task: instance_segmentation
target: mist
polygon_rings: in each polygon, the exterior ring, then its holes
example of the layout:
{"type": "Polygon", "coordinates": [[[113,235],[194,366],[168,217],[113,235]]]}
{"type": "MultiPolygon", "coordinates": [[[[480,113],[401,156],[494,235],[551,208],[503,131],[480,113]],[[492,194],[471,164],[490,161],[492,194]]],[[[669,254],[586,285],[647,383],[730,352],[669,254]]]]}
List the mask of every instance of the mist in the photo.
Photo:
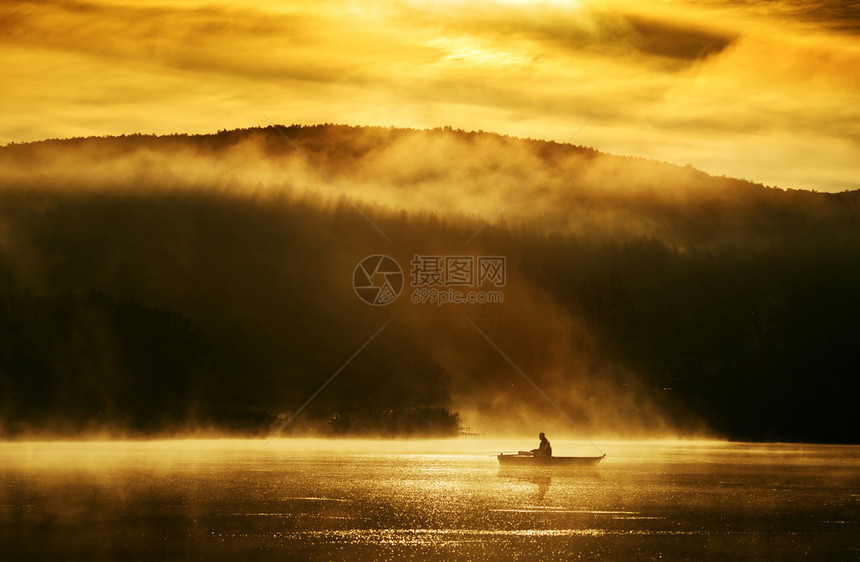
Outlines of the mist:
{"type": "Polygon", "coordinates": [[[224,131],[212,135],[132,136],[47,141],[0,147],[0,422],[6,437],[61,436],[272,435],[357,436],[455,436],[461,426],[486,435],[531,435],[541,430],[558,439],[694,436],[839,442],[855,440],[856,365],[860,232],[858,191],[833,194],[784,190],[650,160],[613,156],[588,148],[453,129],[419,130],[322,125],[224,131]],[[508,270],[503,304],[435,306],[411,303],[408,288],[388,307],[371,307],[358,299],[352,285],[353,271],[364,256],[388,254],[407,271],[413,255],[505,255],[508,270]],[[300,414],[293,415],[380,327],[391,321],[300,414]],[[281,135],[283,131],[349,198],[347,202],[281,135]],[[481,335],[483,331],[559,408],[554,407],[481,335]],[[551,165],[523,185],[555,153],[551,165]],[[502,213],[473,237],[510,198],[502,213]]]}
{"type": "Polygon", "coordinates": [[[730,0],[641,4],[630,0],[557,2],[367,2],[298,0],[235,6],[232,2],[188,0],[143,6],[108,0],[8,1],[0,5],[0,55],[7,73],[5,95],[1,101],[0,143],[101,134],[202,132],[267,123],[257,108],[276,118],[307,124],[323,122],[493,130],[521,137],[565,140],[599,109],[600,114],[583,133],[585,142],[612,153],[641,155],[785,187],[838,191],[858,187],[855,169],[859,155],[857,103],[860,61],[856,35],[860,20],[855,5],[836,0],[751,2],[730,0]]]}

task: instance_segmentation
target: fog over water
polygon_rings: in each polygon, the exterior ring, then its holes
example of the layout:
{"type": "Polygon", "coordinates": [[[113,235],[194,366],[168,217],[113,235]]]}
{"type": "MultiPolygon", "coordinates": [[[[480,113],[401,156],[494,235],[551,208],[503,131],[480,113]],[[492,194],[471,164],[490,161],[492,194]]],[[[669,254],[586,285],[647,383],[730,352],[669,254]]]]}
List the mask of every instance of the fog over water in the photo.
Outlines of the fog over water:
{"type": "MultiPolygon", "coordinates": [[[[275,439],[260,451],[263,440],[1,443],[0,532],[7,560],[56,556],[104,560],[122,558],[216,559],[281,557],[309,559],[457,559],[492,560],[539,556],[543,559],[644,557],[648,558],[851,559],[860,554],[860,451],[857,447],[678,441],[646,442],[601,441],[608,455],[596,471],[502,471],[492,454],[502,449],[532,446],[534,440],[341,441],[275,439]]],[[[575,453],[583,447],[580,441],[554,441],[555,454],[575,453]]]]}

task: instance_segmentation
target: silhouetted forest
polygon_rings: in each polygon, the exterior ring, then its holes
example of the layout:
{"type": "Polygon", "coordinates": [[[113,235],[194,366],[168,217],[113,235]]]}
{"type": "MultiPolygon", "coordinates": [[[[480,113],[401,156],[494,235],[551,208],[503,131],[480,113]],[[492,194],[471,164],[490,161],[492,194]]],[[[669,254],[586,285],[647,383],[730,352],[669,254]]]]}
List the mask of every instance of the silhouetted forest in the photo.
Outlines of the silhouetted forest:
{"type": "Polygon", "coordinates": [[[586,431],[635,436],[708,432],[736,439],[856,442],[860,329],[860,192],[787,191],[653,161],[607,155],[584,147],[569,147],[479,236],[465,242],[559,146],[553,143],[450,130],[424,131],[326,126],[283,128],[287,135],[353,199],[394,244],[390,244],[271,127],[196,136],[134,136],[47,141],[0,148],[0,423],[6,436],[100,431],[144,435],[214,430],[245,434],[264,433],[280,426],[396,312],[396,317],[283,431],[289,433],[408,435],[455,435],[464,410],[481,422],[484,432],[560,422],[557,415],[463,317],[468,315],[586,431]],[[378,253],[390,255],[407,271],[413,254],[505,255],[508,271],[504,305],[412,305],[407,289],[392,306],[373,308],[358,300],[351,285],[353,269],[364,256],[378,253]]]}

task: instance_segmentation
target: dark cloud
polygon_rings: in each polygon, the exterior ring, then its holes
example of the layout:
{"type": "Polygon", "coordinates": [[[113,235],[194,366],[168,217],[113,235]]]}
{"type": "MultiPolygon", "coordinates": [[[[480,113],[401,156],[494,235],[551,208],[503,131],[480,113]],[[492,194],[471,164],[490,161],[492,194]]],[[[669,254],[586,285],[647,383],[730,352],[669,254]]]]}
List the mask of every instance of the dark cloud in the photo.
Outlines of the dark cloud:
{"type": "Polygon", "coordinates": [[[533,14],[529,13],[519,14],[515,17],[508,13],[494,14],[477,14],[459,21],[447,22],[450,27],[465,29],[477,35],[494,35],[502,42],[504,38],[519,37],[547,45],[547,57],[553,54],[552,46],[566,50],[581,51],[614,56],[636,56],[666,58],[684,62],[693,62],[721,52],[737,38],[737,34],[733,34],[684,21],[648,17],[627,13],[585,9],[581,11],[533,14]]]}
{"type": "Polygon", "coordinates": [[[784,17],[803,23],[810,24],[831,30],[852,33],[860,32],[860,2],[852,0],[709,0],[706,4],[734,9],[743,9],[757,13],[780,14],[784,17]]]}
{"type": "Polygon", "coordinates": [[[646,54],[692,61],[705,58],[721,52],[729,46],[737,38],[719,32],[696,28],[672,22],[649,19],[638,16],[627,15],[622,18],[630,25],[633,32],[630,38],[637,51],[646,54]]]}

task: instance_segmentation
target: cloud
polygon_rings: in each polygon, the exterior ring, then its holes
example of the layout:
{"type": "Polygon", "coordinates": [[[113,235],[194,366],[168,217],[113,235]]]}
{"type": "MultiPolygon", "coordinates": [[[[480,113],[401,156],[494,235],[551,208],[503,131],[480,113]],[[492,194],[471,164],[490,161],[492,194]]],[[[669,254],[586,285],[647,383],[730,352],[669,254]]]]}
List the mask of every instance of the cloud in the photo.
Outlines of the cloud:
{"type": "Polygon", "coordinates": [[[199,132],[264,124],[257,107],[278,121],[309,123],[329,122],[417,127],[445,126],[556,140],[566,139],[599,108],[604,109],[579,140],[604,150],[698,165],[713,173],[735,175],[791,187],[838,189],[858,185],[852,169],[859,155],[856,103],[860,90],[860,51],[856,37],[834,27],[842,17],[848,26],[855,16],[830,2],[800,11],[793,2],[771,2],[768,7],[742,2],[651,4],[647,11],[635,2],[517,5],[489,3],[454,4],[314,2],[271,3],[242,8],[223,2],[186,1],[135,6],[107,0],[86,2],[7,2],[0,6],[0,58],[6,75],[4,96],[0,103],[0,142],[92,134],[199,132]],[[815,181],[816,162],[828,162],[818,170],[822,181],[815,181]]]}
{"type": "Polygon", "coordinates": [[[654,20],[637,16],[628,16],[625,18],[636,34],[635,43],[637,50],[643,53],[692,61],[705,58],[723,51],[734,41],[733,37],[716,32],[693,28],[666,21],[654,20]]]}
{"type": "MultiPolygon", "coordinates": [[[[541,52],[551,55],[559,50],[603,55],[645,58],[662,57],[691,62],[718,53],[731,44],[736,35],[720,29],[708,29],[699,24],[621,11],[613,12],[604,8],[552,9],[537,11],[526,6],[489,12],[469,10],[448,15],[443,28],[465,31],[471,35],[490,36],[500,43],[509,42],[512,37],[533,42],[541,52]]],[[[660,61],[649,61],[648,64],[659,64],[660,61]]]]}

